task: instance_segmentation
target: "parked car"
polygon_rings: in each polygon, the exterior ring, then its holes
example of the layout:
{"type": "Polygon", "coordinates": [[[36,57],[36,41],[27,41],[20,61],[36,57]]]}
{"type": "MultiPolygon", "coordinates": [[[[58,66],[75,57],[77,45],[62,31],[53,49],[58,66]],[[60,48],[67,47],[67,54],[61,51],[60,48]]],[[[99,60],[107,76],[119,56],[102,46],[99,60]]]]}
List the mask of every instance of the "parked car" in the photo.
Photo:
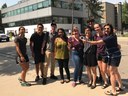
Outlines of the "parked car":
{"type": "Polygon", "coordinates": [[[8,43],[10,41],[9,36],[3,33],[0,33],[0,42],[4,40],[6,40],[8,43]]]}

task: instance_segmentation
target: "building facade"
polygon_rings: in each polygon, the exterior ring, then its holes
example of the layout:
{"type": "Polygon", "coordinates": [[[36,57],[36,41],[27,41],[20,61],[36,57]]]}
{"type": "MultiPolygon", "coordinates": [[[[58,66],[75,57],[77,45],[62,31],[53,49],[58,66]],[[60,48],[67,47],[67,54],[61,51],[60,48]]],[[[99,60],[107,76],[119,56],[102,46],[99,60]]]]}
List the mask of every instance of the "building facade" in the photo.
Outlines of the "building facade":
{"type": "MultiPolygon", "coordinates": [[[[45,31],[49,31],[50,29],[50,24],[52,21],[53,19],[57,24],[58,28],[61,27],[67,30],[71,30],[72,26],[72,16],[74,17],[73,19],[73,23],[74,25],[79,27],[80,31],[82,28],[81,24],[82,25],[84,23],[83,18],[85,18],[87,17],[85,9],[83,3],[78,1],[79,2],[75,1],[74,3],[70,2],[67,0],[22,0],[17,4],[9,7],[2,10],[2,22],[5,28],[5,32],[8,33],[11,31],[13,31],[15,34],[18,30],[18,27],[21,26],[25,26],[27,31],[26,33],[29,32],[33,33],[36,27],[36,24],[40,22],[44,24],[45,30],[45,31]],[[72,6],[74,6],[74,11],[72,10],[72,6]]],[[[30,37],[30,36],[31,35],[27,36],[30,37]]]]}
{"type": "MultiPolygon", "coordinates": [[[[81,32],[84,27],[84,26],[89,14],[88,13],[89,9],[85,6],[88,4],[83,3],[82,0],[76,0],[72,2],[74,3],[70,2],[73,0],[21,0],[23,1],[19,1],[17,4],[6,8],[1,10],[2,18],[2,23],[5,29],[5,33],[8,34],[11,32],[12,32],[17,35],[19,26],[25,26],[26,30],[26,35],[28,38],[32,35],[31,34],[35,32],[37,23],[41,23],[44,24],[45,31],[50,31],[50,23],[54,20],[57,24],[58,28],[62,27],[63,28],[68,31],[72,29],[72,26],[77,26],[80,30],[81,32]],[[73,23],[72,20],[72,16],[73,18],[73,23]],[[74,10],[71,9],[73,8],[74,10]]],[[[121,8],[119,4],[117,4],[115,5],[107,2],[103,2],[102,5],[104,9],[103,13],[101,14],[103,18],[101,18],[101,22],[97,22],[100,23],[104,24],[107,23],[111,23],[116,29],[121,30],[122,27],[121,22],[121,8]]]]}
{"type": "Polygon", "coordinates": [[[106,2],[103,2],[102,4],[103,8],[104,12],[103,10],[102,17],[104,18],[101,18],[101,23],[103,24],[108,23],[112,24],[115,29],[120,30],[121,30],[122,26],[121,22],[122,22],[121,18],[123,17],[121,17],[122,11],[121,13],[122,8],[120,7],[123,5],[118,4],[114,4],[106,2]]]}

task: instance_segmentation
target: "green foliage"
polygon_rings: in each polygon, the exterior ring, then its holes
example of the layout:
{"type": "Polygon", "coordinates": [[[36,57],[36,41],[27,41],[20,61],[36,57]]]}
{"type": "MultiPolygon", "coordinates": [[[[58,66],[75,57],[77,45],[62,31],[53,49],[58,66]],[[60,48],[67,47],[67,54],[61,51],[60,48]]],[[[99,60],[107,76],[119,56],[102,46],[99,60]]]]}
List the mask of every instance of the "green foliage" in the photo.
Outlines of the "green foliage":
{"type": "Polygon", "coordinates": [[[81,1],[86,2],[87,6],[90,11],[90,15],[92,15],[89,17],[93,17],[97,19],[98,18],[102,18],[102,17],[99,13],[103,12],[102,8],[103,10],[103,6],[101,6],[102,2],[98,0],[83,0],[81,1]]]}
{"type": "Polygon", "coordinates": [[[1,8],[2,9],[7,8],[7,5],[8,4],[4,3],[1,8]]]}
{"type": "Polygon", "coordinates": [[[125,1],[122,6],[122,19],[124,24],[128,24],[128,4],[126,0],[125,1]]]}

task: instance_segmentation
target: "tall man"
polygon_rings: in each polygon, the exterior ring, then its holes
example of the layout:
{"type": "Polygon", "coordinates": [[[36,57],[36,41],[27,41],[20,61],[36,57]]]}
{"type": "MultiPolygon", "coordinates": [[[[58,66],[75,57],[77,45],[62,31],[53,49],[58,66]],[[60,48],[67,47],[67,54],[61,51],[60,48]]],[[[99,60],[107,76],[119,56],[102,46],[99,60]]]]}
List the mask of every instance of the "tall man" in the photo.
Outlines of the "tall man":
{"type": "MultiPolygon", "coordinates": [[[[51,23],[51,29],[49,33],[46,33],[45,40],[43,45],[45,45],[46,43],[47,46],[45,54],[46,54],[45,59],[46,63],[45,61],[45,73],[44,71],[45,77],[47,77],[47,73],[49,64],[51,64],[51,68],[50,73],[51,71],[50,76],[50,78],[55,80],[59,79],[54,75],[55,68],[55,64],[54,51],[54,41],[57,36],[57,34],[56,30],[57,26],[56,23],[52,22],[54,23],[51,23]]],[[[46,49],[44,48],[46,47],[42,46],[43,49],[46,49]]]]}
{"type": "Polygon", "coordinates": [[[43,65],[45,58],[45,54],[42,54],[42,45],[44,38],[45,34],[43,33],[44,27],[40,22],[38,25],[37,23],[37,31],[34,33],[32,35],[30,39],[30,47],[32,54],[33,59],[34,57],[36,71],[36,75],[37,75],[35,79],[36,82],[40,79],[39,74],[39,68],[41,72],[41,76],[43,79],[42,84],[46,84],[46,78],[43,78],[43,73],[44,63],[43,65]]]}

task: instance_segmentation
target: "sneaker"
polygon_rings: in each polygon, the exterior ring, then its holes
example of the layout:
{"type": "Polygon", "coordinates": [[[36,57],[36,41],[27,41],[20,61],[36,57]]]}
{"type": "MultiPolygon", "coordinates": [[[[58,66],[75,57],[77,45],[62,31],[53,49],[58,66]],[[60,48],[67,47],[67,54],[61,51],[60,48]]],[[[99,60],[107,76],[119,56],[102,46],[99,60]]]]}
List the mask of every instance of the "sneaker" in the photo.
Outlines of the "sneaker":
{"type": "Polygon", "coordinates": [[[40,80],[39,76],[36,76],[35,81],[36,82],[38,82],[40,80]]]}
{"type": "Polygon", "coordinates": [[[19,77],[18,79],[21,84],[22,80],[22,79],[19,77]]]}
{"type": "Polygon", "coordinates": [[[51,75],[50,78],[56,80],[58,79],[57,76],[53,75],[51,75]]]}
{"type": "Polygon", "coordinates": [[[31,84],[27,82],[23,82],[22,80],[21,85],[22,86],[31,86],[31,84]]]}
{"type": "Polygon", "coordinates": [[[79,84],[84,84],[84,81],[83,80],[79,80],[79,84]]]}
{"type": "Polygon", "coordinates": [[[124,85],[123,87],[117,87],[116,91],[118,92],[126,90],[125,89],[124,85]]]}
{"type": "Polygon", "coordinates": [[[47,78],[43,78],[42,83],[44,85],[46,85],[47,81],[47,78]]]}

